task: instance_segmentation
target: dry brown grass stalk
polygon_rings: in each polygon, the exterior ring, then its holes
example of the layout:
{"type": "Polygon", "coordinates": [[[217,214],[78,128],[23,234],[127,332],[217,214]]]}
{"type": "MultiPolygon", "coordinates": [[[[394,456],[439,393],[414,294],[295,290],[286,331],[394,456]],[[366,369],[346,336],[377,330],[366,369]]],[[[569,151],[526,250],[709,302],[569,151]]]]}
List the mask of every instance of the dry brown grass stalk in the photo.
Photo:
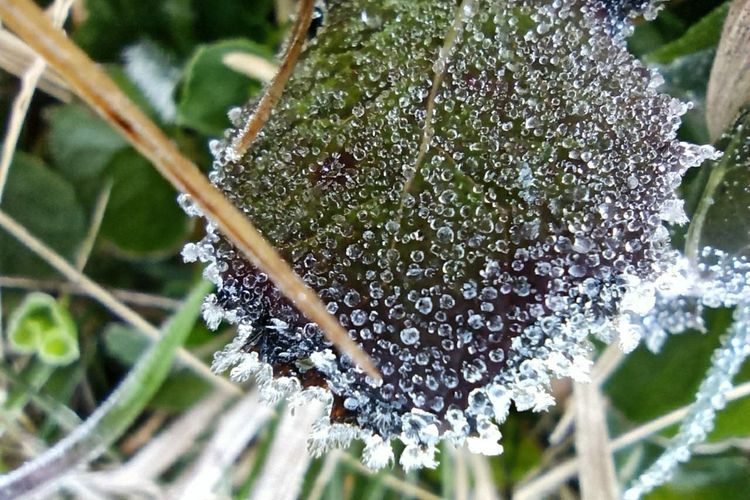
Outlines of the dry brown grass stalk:
{"type": "Polygon", "coordinates": [[[160,129],[123,93],[101,68],[59,30],[55,29],[39,8],[31,0],[0,0],[0,16],[6,25],[39,54],[64,77],[73,90],[126,138],[140,152],[151,161],[156,169],[179,190],[189,194],[197,205],[256,267],[267,273],[282,293],[289,297],[300,311],[321,327],[330,341],[347,354],[371,376],[379,380],[379,374],[372,361],[350,337],[337,321],[325,308],[317,294],[300,279],[244,215],[225,198],[220,191],[209,182],[196,165],[186,158],[160,129]]]}
{"type": "Polygon", "coordinates": [[[716,140],[733,123],[742,107],[750,103],[750,0],[734,0],[729,9],[708,84],[706,114],[711,139],[716,140]]]}
{"type": "MultiPolygon", "coordinates": [[[[161,335],[158,329],[141,317],[138,313],[126,306],[105,289],[84,275],[62,257],[50,249],[9,216],[0,210],[0,227],[9,233],[75,285],[79,287],[81,291],[92,297],[113,313],[154,341],[161,335]]],[[[191,368],[197,373],[216,385],[232,393],[241,393],[239,387],[228,380],[215,374],[204,364],[183,347],[177,350],[177,357],[183,365],[191,368]]]]}

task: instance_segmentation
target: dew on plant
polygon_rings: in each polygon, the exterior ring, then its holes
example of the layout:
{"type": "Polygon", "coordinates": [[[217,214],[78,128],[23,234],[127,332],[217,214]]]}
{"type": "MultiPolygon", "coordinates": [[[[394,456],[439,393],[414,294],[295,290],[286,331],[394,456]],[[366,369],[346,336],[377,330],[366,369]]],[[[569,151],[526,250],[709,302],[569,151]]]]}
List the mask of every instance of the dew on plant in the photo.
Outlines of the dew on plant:
{"type": "MultiPolygon", "coordinates": [[[[707,251],[698,274],[671,245],[666,225],[688,221],[676,190],[687,170],[718,156],[713,148],[680,141],[676,132],[690,105],[658,91],[664,78],[628,53],[625,43],[636,14],[654,18],[660,2],[583,0],[514,0],[388,3],[361,0],[329,3],[316,36],[310,40],[276,110],[245,156],[239,159],[231,147],[236,129],[211,146],[216,158],[210,180],[257,225],[380,368],[383,383],[376,383],[333,347],[259,271],[255,269],[209,224],[206,238],[185,248],[185,259],[208,262],[207,274],[220,288],[205,305],[206,322],[215,327],[222,318],[238,325],[245,332],[215,357],[215,367],[242,381],[254,374],[271,393],[281,380],[295,379],[304,393],[324,394],[330,409],[310,442],[314,454],[359,437],[365,441],[364,464],[379,469],[394,460],[389,441],[399,439],[406,445],[399,461],[405,469],[436,466],[436,444],[443,438],[489,455],[502,452],[500,428],[512,402],[518,410],[543,411],[555,402],[549,391],[552,378],[587,378],[592,337],[632,350],[643,339],[656,350],[667,333],[700,323],[700,307],[733,304],[748,294],[745,261],[726,264],[720,251],[707,251]],[[696,293],[697,280],[709,273],[714,289],[696,293]]],[[[239,130],[254,110],[251,106],[229,113],[239,130]]]]}

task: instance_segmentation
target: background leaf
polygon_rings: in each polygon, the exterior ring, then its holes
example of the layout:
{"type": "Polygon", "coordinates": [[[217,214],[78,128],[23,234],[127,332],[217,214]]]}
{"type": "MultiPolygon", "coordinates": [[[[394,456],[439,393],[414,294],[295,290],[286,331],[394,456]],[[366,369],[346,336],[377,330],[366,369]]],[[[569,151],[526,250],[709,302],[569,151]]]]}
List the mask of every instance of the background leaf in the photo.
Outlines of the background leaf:
{"type": "Polygon", "coordinates": [[[131,149],[127,149],[114,157],[108,167],[108,175],[112,178],[113,188],[102,225],[101,234],[121,251],[132,255],[162,255],[169,252],[174,252],[183,240],[189,227],[189,222],[185,214],[175,202],[177,194],[171,186],[157,173],[147,160],[131,149]]]}
{"type": "Polygon", "coordinates": [[[46,115],[49,122],[49,151],[54,162],[66,177],[73,180],[83,180],[99,176],[117,152],[125,148],[126,144],[125,140],[92,112],[80,105],[74,105],[60,106],[48,109],[46,115]]]}
{"type": "MultiPolygon", "coordinates": [[[[2,203],[3,210],[20,222],[33,234],[44,241],[52,248],[67,258],[72,258],[85,233],[86,217],[72,185],[40,160],[27,154],[17,152],[10,171],[2,203]]],[[[27,251],[14,239],[4,232],[0,232],[0,273],[8,275],[48,276],[52,274],[48,266],[27,251]]]]}
{"type": "Polygon", "coordinates": [[[689,28],[680,38],[662,46],[645,56],[646,62],[669,63],[677,58],[717,46],[720,38],[722,29],[729,7],[728,2],[720,5],[689,28]]]}
{"type": "Polygon", "coordinates": [[[178,124],[189,127],[208,135],[220,136],[230,125],[227,115],[229,109],[242,105],[261,88],[261,84],[227,67],[222,60],[226,54],[234,52],[243,52],[270,58],[269,52],[261,46],[247,40],[234,40],[220,42],[199,48],[186,67],[178,104],[178,124]]]}

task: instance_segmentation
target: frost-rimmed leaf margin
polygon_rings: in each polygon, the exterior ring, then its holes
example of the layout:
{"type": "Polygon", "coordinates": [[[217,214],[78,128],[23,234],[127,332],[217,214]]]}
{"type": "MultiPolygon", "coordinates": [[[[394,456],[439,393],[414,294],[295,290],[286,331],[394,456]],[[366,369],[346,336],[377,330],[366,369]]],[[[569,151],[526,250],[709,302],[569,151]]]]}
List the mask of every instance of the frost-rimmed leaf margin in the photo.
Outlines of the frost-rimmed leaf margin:
{"type": "MultiPolygon", "coordinates": [[[[323,397],[332,413],[353,412],[355,425],[322,419],[310,441],[316,454],[359,438],[365,440],[364,463],[378,469],[394,460],[389,441],[397,436],[407,445],[400,459],[404,468],[435,467],[435,446],[442,437],[486,455],[501,453],[499,424],[506,418],[512,400],[519,410],[542,410],[554,403],[547,389],[552,377],[587,378],[589,334],[608,341],[618,338],[625,350],[634,348],[640,337],[630,318],[646,314],[653,306],[657,288],[672,286],[670,270],[680,259],[668,246],[668,233],[660,221],[685,222],[681,202],[673,192],[686,169],[714,156],[714,149],[681,143],[674,138],[680,117],[689,107],[656,91],[662,80],[628,55],[623,41],[632,28],[627,18],[640,12],[652,17],[656,3],[573,0],[543,4],[521,0],[494,0],[490,7],[466,0],[457,9],[452,2],[378,3],[363,0],[346,5],[331,2],[326,25],[302,57],[301,65],[278,109],[251,149],[251,158],[240,163],[228,146],[237,131],[228,131],[224,142],[211,145],[216,157],[211,179],[262,228],[266,236],[287,252],[308,281],[321,276],[301,265],[304,256],[317,232],[330,237],[347,217],[327,208],[325,203],[352,190],[378,190],[378,185],[357,183],[357,175],[368,175],[363,161],[377,149],[387,150],[384,170],[375,169],[375,175],[385,178],[384,197],[371,196],[355,208],[382,209],[378,226],[385,242],[378,250],[388,257],[404,247],[414,189],[426,191],[444,181],[428,177],[443,165],[451,164],[452,179],[462,179],[449,203],[475,204],[498,219],[511,213],[527,224],[519,229],[537,234],[540,223],[574,224],[561,256],[580,255],[605,246],[568,213],[586,209],[606,222],[614,214],[640,226],[644,238],[620,236],[621,243],[634,245],[609,280],[570,259],[560,267],[561,275],[568,275],[582,303],[552,302],[547,282],[541,285],[544,302],[537,317],[514,335],[508,335],[494,372],[480,369],[478,378],[460,364],[467,388],[461,397],[465,407],[425,411],[417,395],[401,388],[414,402],[396,411],[378,399],[389,383],[405,379],[383,370],[386,384],[380,389],[318,339],[314,328],[302,328],[283,302],[260,324],[261,302],[241,301],[239,293],[252,294],[253,286],[243,284],[252,271],[237,272],[238,261],[209,221],[206,239],[184,247],[184,258],[210,263],[204,275],[218,284],[221,293],[208,297],[203,314],[210,327],[224,319],[239,324],[238,338],[216,357],[215,370],[230,370],[235,381],[255,376],[268,399],[323,397]],[[570,88],[607,89],[614,104],[585,93],[587,100],[567,98],[549,106],[571,106],[568,116],[602,113],[602,124],[623,124],[626,111],[639,132],[639,117],[657,124],[644,138],[646,158],[635,165],[624,160],[605,175],[627,194],[625,202],[581,202],[589,197],[560,186],[566,183],[541,169],[542,162],[519,167],[498,186],[507,197],[483,207],[488,195],[463,167],[468,156],[491,152],[492,144],[482,143],[481,119],[474,131],[461,106],[448,109],[454,91],[487,84],[459,66],[463,60],[497,60],[480,50],[508,56],[502,73],[482,73],[496,92],[535,94],[512,77],[505,89],[505,68],[543,86],[557,79],[570,88]],[[337,103],[336,90],[349,97],[342,85],[357,89],[357,56],[373,49],[386,70],[400,71],[401,80],[368,66],[372,83],[382,81],[381,93],[361,93],[337,103]],[[375,106],[385,106],[383,126],[400,126],[412,134],[396,153],[393,144],[371,132],[371,143],[352,144],[369,130],[358,119],[375,121],[375,106]],[[529,51],[540,43],[569,43],[549,69],[529,51]],[[270,338],[292,352],[288,365],[280,363],[277,350],[253,351],[260,339],[270,338]],[[499,23],[516,39],[498,48],[482,31],[499,23]],[[531,208],[539,198],[554,206],[545,220],[531,208]],[[639,186],[649,195],[635,214],[622,206],[636,201],[639,186]],[[596,85],[575,80],[568,73],[584,67],[596,85]],[[304,380],[309,373],[321,374],[331,393],[304,380]],[[578,28],[576,43],[565,39],[564,26],[578,28]],[[502,205],[507,199],[528,207],[526,212],[502,205]],[[350,65],[334,73],[336,57],[342,57],[350,65]],[[312,143],[306,154],[283,150],[312,143]],[[457,122],[462,128],[458,138],[446,135],[457,122]],[[288,195],[264,196],[273,189],[285,189],[288,195]],[[409,54],[405,65],[399,63],[399,49],[409,54]],[[325,50],[338,49],[326,66],[325,50]],[[398,23],[409,24],[410,32],[398,32],[398,23]],[[565,56],[571,56],[571,65],[561,69],[565,56]],[[323,134],[327,139],[316,142],[312,134],[323,134]],[[327,44],[328,36],[344,46],[327,44]],[[350,144],[335,139],[343,135],[350,144]]],[[[565,158],[581,164],[584,188],[591,188],[603,160],[611,161],[605,125],[597,143],[559,143],[565,158]]],[[[522,139],[514,147],[529,146],[541,161],[534,134],[544,137],[550,126],[533,114],[511,117],[506,137],[515,129],[522,139]]],[[[407,351],[427,334],[409,326],[408,319],[398,332],[384,324],[387,339],[407,351]]],[[[351,314],[339,316],[356,339],[368,344],[361,325],[370,320],[350,305],[351,314]]],[[[426,238],[438,244],[453,243],[456,227],[446,231],[430,226],[426,238]]],[[[488,259],[478,276],[499,276],[503,269],[488,259]]],[[[239,130],[253,110],[247,109],[229,113],[239,130]]],[[[342,310],[347,287],[326,296],[342,310]]],[[[413,307],[432,312],[435,299],[423,296],[413,307]]],[[[573,120],[574,126],[600,125],[590,117],[573,120]]],[[[191,215],[201,215],[184,196],[181,204],[191,215]]],[[[490,319],[476,313],[483,327],[491,328],[490,319]]],[[[462,213],[463,217],[479,227],[481,220],[462,213]]],[[[513,240],[514,259],[523,248],[513,240]]],[[[358,282],[342,272],[343,283],[358,282]]],[[[544,110],[545,102],[532,101],[532,105],[544,110]]],[[[559,160],[553,147],[547,159],[559,160]]],[[[271,302],[277,299],[262,285],[271,302]]],[[[568,234],[565,226],[555,236],[568,234]]]]}

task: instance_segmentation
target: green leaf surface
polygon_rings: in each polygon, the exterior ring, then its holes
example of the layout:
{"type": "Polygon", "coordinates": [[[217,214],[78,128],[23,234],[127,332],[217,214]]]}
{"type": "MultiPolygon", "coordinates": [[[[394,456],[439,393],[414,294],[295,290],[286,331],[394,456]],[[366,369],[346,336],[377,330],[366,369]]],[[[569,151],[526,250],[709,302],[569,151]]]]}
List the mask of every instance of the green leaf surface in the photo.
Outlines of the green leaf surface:
{"type": "Polygon", "coordinates": [[[276,0],[247,0],[240,2],[233,0],[192,0],[192,7],[194,15],[194,31],[200,34],[202,40],[217,40],[223,38],[246,37],[257,43],[272,46],[278,42],[281,34],[278,27],[273,25],[272,21],[276,0]]]}
{"type": "Polygon", "coordinates": [[[55,164],[68,179],[76,180],[85,180],[97,177],[102,173],[107,165],[118,151],[126,147],[126,141],[105,122],[90,111],[80,105],[67,105],[50,108],[46,114],[50,129],[48,147],[55,164]]]}
{"type": "Polygon", "coordinates": [[[141,39],[151,39],[171,46],[184,47],[191,42],[187,37],[191,34],[181,26],[184,20],[179,17],[175,18],[175,9],[169,9],[169,5],[176,2],[153,2],[149,0],[86,0],[87,16],[85,22],[74,31],[73,39],[97,61],[117,61],[125,47],[141,39]]]}
{"type": "Polygon", "coordinates": [[[135,256],[157,256],[174,252],[183,240],[189,227],[188,219],[176,202],[177,194],[170,184],[160,176],[147,160],[133,150],[129,149],[117,155],[108,167],[108,172],[114,182],[101,230],[102,236],[112,243],[122,252],[135,256]]]}
{"type": "MultiPolygon", "coordinates": [[[[709,442],[718,442],[726,439],[737,438],[741,438],[750,436],[750,403],[750,397],[747,397],[728,403],[726,407],[717,413],[715,427],[709,437],[709,442]]],[[[735,386],[745,382],[750,381],[750,363],[746,360],[743,367],[735,378],[734,383],[735,386]]]]}
{"type": "Polygon", "coordinates": [[[185,56],[198,43],[239,36],[248,37],[259,43],[272,46],[278,43],[280,35],[278,28],[273,23],[274,0],[248,0],[241,2],[233,0],[166,0],[155,2],[148,0],[85,0],[87,15],[84,22],[73,31],[73,39],[96,60],[113,62],[118,60],[124,48],[140,40],[148,39],[170,48],[177,54],[185,56]]]}
{"type": "Polygon", "coordinates": [[[40,388],[46,384],[55,371],[55,367],[51,366],[47,363],[35,359],[31,361],[17,374],[12,367],[7,364],[0,364],[0,370],[4,376],[12,383],[3,402],[3,408],[12,412],[22,409],[28,402],[38,396],[40,388]]]}
{"type": "MultiPolygon", "coordinates": [[[[65,179],[36,158],[21,152],[17,152],[10,170],[2,203],[2,209],[48,246],[68,259],[72,258],[86,231],[86,218],[72,185],[65,179]]],[[[0,274],[45,277],[53,275],[51,269],[8,234],[0,230],[0,274]]]]}
{"type": "Polygon", "coordinates": [[[208,135],[219,136],[230,124],[226,112],[231,108],[245,104],[247,100],[261,89],[261,83],[229,68],[221,61],[226,54],[234,52],[248,53],[271,59],[271,55],[267,49],[248,40],[230,40],[200,47],[187,65],[183,79],[178,105],[178,123],[208,135]]]}
{"type": "Polygon", "coordinates": [[[154,396],[150,402],[149,407],[173,413],[184,411],[208,394],[212,390],[212,385],[203,378],[188,370],[183,369],[172,372],[159,390],[154,396]]]}
{"type": "Polygon", "coordinates": [[[735,456],[722,456],[718,457],[696,457],[677,471],[674,478],[666,485],[645,496],[645,500],[730,500],[746,498],[750,487],[750,462],[747,457],[735,456]]]}
{"type": "Polygon", "coordinates": [[[683,117],[683,121],[679,132],[682,139],[701,144],[710,143],[705,106],[707,84],[714,58],[715,50],[711,48],[685,55],[674,59],[665,64],[658,65],[658,70],[665,80],[665,84],[661,90],[672,96],[691,103],[692,106],[683,117]]]}
{"type": "Polygon", "coordinates": [[[668,63],[679,57],[717,46],[729,7],[729,1],[718,6],[702,19],[693,25],[679,38],[661,47],[645,56],[646,62],[668,63]]]}
{"type": "Polygon", "coordinates": [[[708,322],[710,333],[687,332],[669,337],[662,350],[657,354],[652,353],[642,346],[628,356],[622,365],[605,386],[608,397],[617,410],[634,423],[643,422],[656,418],[676,408],[693,402],[695,393],[709,366],[711,354],[719,344],[719,337],[724,332],[732,314],[725,310],[711,311],[708,322]]]}
{"type": "Polygon", "coordinates": [[[107,354],[111,356],[125,366],[131,366],[136,363],[142,354],[150,346],[150,341],[145,336],[141,335],[131,327],[118,323],[114,323],[107,326],[103,334],[104,344],[107,354]]]}
{"type": "Polygon", "coordinates": [[[703,249],[707,247],[722,251],[733,257],[741,257],[750,258],[750,112],[745,111],[740,117],[733,128],[722,139],[720,145],[725,152],[722,158],[706,166],[710,171],[698,205],[693,214],[688,234],[687,251],[688,255],[697,255],[703,249]]]}

